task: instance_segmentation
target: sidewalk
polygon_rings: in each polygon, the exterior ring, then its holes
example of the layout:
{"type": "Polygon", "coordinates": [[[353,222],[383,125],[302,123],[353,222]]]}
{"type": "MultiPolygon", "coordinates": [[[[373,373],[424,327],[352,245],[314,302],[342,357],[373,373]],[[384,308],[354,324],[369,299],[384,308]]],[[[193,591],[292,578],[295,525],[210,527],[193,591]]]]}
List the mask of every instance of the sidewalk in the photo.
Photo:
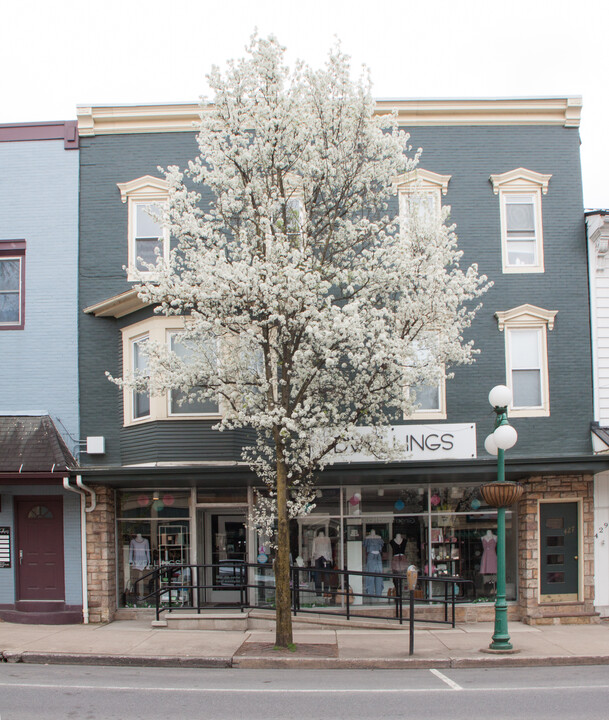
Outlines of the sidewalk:
{"type": "Polygon", "coordinates": [[[150,622],[128,620],[102,625],[67,625],[61,626],[25,625],[0,622],[0,658],[7,662],[141,666],[267,668],[423,668],[609,664],[609,624],[530,627],[517,622],[510,623],[509,630],[516,654],[486,654],[480,650],[488,647],[493,631],[492,623],[465,624],[452,628],[417,629],[415,633],[415,653],[409,657],[409,637],[407,629],[374,630],[355,629],[327,630],[298,630],[294,632],[295,652],[273,650],[274,633],[260,630],[228,631],[151,629],[150,622]]]}

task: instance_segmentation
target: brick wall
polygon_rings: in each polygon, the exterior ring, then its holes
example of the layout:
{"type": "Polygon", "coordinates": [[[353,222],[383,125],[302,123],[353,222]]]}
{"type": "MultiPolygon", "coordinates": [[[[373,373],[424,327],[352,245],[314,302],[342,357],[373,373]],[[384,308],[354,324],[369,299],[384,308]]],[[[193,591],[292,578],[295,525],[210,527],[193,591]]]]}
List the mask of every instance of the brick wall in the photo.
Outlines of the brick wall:
{"type": "Polygon", "coordinates": [[[116,523],[115,500],[115,493],[113,489],[103,486],[92,486],[97,496],[97,504],[95,510],[87,515],[87,556],[89,619],[91,623],[108,622],[113,620],[116,610],[116,548],[115,531],[116,523]]]}

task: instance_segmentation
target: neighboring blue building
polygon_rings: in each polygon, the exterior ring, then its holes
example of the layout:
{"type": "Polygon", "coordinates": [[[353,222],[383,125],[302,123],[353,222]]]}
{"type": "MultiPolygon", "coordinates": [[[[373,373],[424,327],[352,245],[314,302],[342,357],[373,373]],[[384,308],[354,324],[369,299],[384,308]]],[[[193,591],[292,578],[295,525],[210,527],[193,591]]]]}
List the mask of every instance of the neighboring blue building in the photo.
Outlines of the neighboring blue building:
{"type": "MultiPolygon", "coordinates": [[[[315,541],[321,529],[330,540],[329,563],[354,570],[363,569],[363,538],[372,530],[385,541],[384,569],[391,570],[390,538],[401,535],[405,559],[432,575],[457,574],[472,581],[473,592],[464,599],[493,599],[496,579],[493,537],[497,525],[496,512],[480,500],[480,485],[495,478],[496,461],[484,452],[484,437],[493,430],[493,414],[486,397],[491,387],[505,382],[515,393],[510,417],[521,439],[507,454],[507,476],[524,484],[523,499],[508,511],[507,564],[510,615],[531,623],[594,618],[593,474],[607,468],[607,459],[593,455],[589,427],[593,411],[587,269],[578,133],[581,103],[577,97],[520,99],[378,102],[379,111],[396,110],[415,147],[424,147],[419,169],[396,179],[395,213],[415,187],[434,203],[449,204],[466,265],[474,262],[494,282],[470,331],[481,353],[474,365],[455,369],[454,378],[426,393],[420,411],[397,427],[411,450],[401,463],[374,463],[370,457],[346,456],[322,473],[315,511],[293,524],[291,555],[314,567],[319,557],[315,541]]],[[[88,438],[90,452],[81,456],[82,475],[103,503],[103,515],[90,515],[110,543],[109,556],[95,567],[105,586],[97,602],[101,619],[111,619],[116,608],[134,604],[134,585],[147,567],[169,562],[211,563],[229,559],[257,560],[259,544],[244,522],[255,497],[256,479],[241,460],[241,448],[248,440],[247,432],[214,432],[219,407],[193,408],[172,403],[170,396],[149,398],[118,389],[105,378],[105,370],[117,377],[138,367],[142,339],[169,342],[181,319],[155,315],[135,294],[129,271],[152,245],[167,254],[170,240],[145,211],[147,206],[162,203],[168,191],[157,166],[184,165],[198,152],[192,124],[198,118],[196,105],[79,108],[80,178],[79,354],[81,437],[88,438]]],[[[463,618],[491,619],[492,605],[478,602],[462,606],[463,618]]],[[[211,603],[230,596],[230,585],[205,598],[211,603]]]]}
{"type": "Polygon", "coordinates": [[[0,618],[26,622],[78,622],[83,620],[82,527],[81,495],[64,488],[77,461],[79,432],[77,342],[78,181],[79,174],[78,139],[76,121],[14,125],[0,125],[0,355],[2,371],[2,391],[0,405],[0,618]]]}

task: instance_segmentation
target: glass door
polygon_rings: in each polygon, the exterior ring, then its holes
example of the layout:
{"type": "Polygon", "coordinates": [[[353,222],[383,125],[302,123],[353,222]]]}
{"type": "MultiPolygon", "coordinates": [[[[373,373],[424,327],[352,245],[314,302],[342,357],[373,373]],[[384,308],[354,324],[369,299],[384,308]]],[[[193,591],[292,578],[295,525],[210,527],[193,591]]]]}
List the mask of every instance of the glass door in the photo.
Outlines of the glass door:
{"type": "Polygon", "coordinates": [[[210,586],[205,593],[205,602],[213,604],[223,604],[238,603],[241,597],[238,587],[241,583],[242,573],[241,564],[247,562],[247,534],[245,513],[236,513],[232,511],[204,511],[203,516],[203,531],[201,535],[203,546],[201,556],[205,565],[213,565],[206,573],[205,585],[210,586]]]}

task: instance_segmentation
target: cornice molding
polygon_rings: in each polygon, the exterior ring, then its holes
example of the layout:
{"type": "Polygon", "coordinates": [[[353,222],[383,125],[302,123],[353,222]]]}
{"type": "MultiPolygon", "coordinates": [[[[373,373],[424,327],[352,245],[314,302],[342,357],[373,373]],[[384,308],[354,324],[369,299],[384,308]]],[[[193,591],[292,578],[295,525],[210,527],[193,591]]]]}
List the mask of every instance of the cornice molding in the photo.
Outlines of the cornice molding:
{"type": "Polygon", "coordinates": [[[495,313],[498,323],[498,327],[500,331],[504,330],[506,324],[518,327],[538,327],[542,324],[546,324],[549,330],[553,330],[554,325],[554,321],[558,311],[551,311],[529,304],[525,304],[507,311],[499,311],[495,313]]]}
{"type": "Polygon", "coordinates": [[[493,185],[494,194],[498,194],[500,189],[519,191],[529,191],[533,189],[541,188],[543,194],[547,194],[549,181],[553,175],[540,173],[522,167],[500,174],[494,174],[490,176],[490,180],[493,185]]]}
{"type": "Polygon", "coordinates": [[[421,168],[416,168],[393,179],[393,187],[394,191],[406,190],[413,186],[419,190],[441,190],[442,195],[446,195],[449,182],[452,176],[448,175],[443,175],[421,168]]]}
{"type": "MultiPolygon", "coordinates": [[[[396,113],[400,126],[456,126],[495,125],[555,125],[567,127],[579,127],[581,117],[582,99],[577,97],[434,99],[381,99],[376,102],[377,114],[396,113]]],[[[77,106],[79,135],[84,137],[96,135],[194,131],[206,107],[195,103],[177,103],[171,104],[102,106],[77,106]]]]}

